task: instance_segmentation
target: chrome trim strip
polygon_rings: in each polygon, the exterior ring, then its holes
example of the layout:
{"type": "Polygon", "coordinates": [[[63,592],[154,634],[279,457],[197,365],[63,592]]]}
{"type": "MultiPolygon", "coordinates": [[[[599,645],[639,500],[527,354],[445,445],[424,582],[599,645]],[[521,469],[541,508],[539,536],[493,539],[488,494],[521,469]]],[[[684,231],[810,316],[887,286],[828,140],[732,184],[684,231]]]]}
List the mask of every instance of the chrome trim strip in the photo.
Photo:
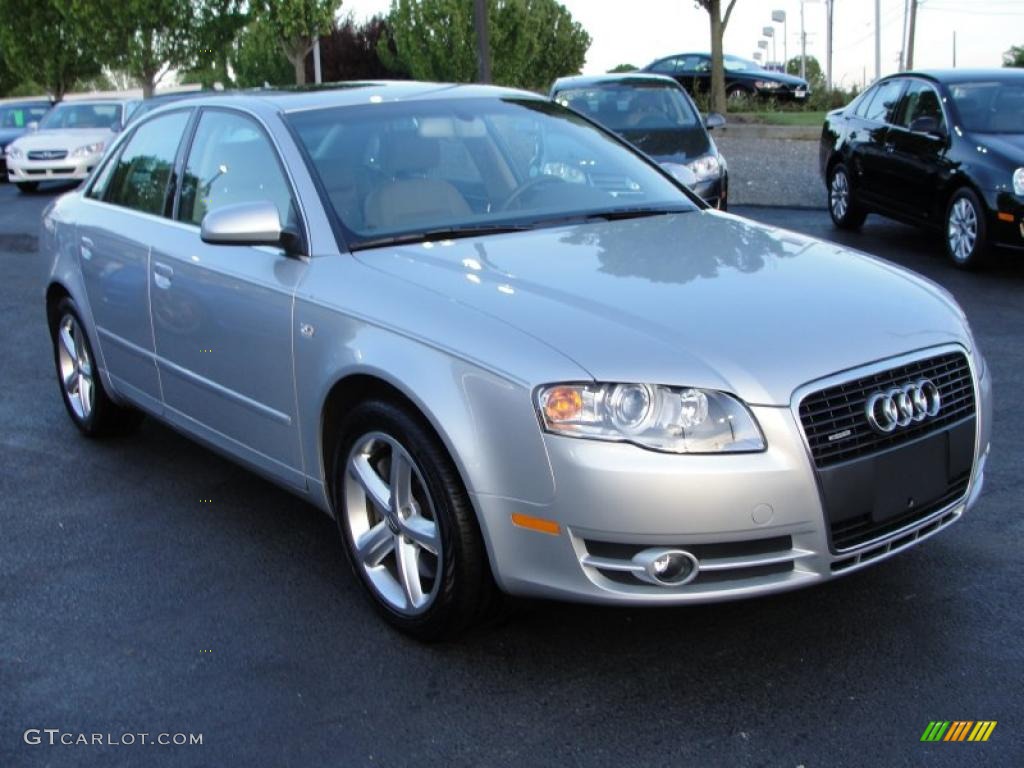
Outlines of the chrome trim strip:
{"type": "Polygon", "coordinates": [[[292,419],[288,414],[281,412],[193,372],[156,354],[155,358],[160,366],[165,366],[170,371],[196,384],[204,387],[221,395],[262,415],[287,426],[292,425],[292,419]]]}
{"type": "Polygon", "coordinates": [[[700,572],[723,571],[764,566],[792,562],[808,556],[814,556],[814,552],[802,549],[795,549],[777,554],[768,554],[761,556],[741,556],[725,558],[712,558],[699,560],[699,568],[700,572]]]}
{"type": "Polygon", "coordinates": [[[579,560],[583,566],[606,570],[635,573],[642,573],[645,569],[633,561],[627,560],[620,560],[602,557],[598,557],[587,554],[579,560]]]}

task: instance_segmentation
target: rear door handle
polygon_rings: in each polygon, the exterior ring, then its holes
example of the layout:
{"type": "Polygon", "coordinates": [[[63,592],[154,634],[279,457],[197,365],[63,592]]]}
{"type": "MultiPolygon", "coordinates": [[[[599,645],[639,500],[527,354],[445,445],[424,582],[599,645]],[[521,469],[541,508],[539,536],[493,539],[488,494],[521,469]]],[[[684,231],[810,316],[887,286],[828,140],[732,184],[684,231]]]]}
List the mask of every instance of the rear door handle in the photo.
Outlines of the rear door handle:
{"type": "Polygon", "coordinates": [[[153,280],[155,285],[159,288],[165,290],[170,288],[173,275],[173,270],[169,265],[159,262],[154,262],[153,267],[153,280]]]}

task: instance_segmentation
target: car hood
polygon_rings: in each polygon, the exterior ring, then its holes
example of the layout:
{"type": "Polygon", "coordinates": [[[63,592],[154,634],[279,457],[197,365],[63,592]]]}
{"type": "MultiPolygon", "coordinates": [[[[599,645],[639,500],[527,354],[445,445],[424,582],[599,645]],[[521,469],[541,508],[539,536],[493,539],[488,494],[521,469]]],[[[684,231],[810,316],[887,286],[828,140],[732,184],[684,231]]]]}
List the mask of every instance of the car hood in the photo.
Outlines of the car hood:
{"type": "Polygon", "coordinates": [[[727,76],[742,76],[752,80],[760,80],[780,82],[792,87],[802,86],[807,87],[807,81],[797,76],[787,74],[770,70],[749,70],[740,72],[726,72],[727,76]]]}
{"type": "Polygon", "coordinates": [[[703,387],[734,392],[754,405],[787,405],[798,386],[835,372],[942,343],[971,343],[961,313],[945,290],[891,264],[836,246],[725,214],[704,211],[470,239],[359,251],[360,262],[490,315],[556,348],[600,381],[635,381],[703,387]]]}
{"type": "Polygon", "coordinates": [[[32,150],[51,149],[72,151],[78,147],[103,141],[108,142],[115,134],[108,129],[62,129],[58,130],[41,130],[21,136],[17,141],[17,147],[25,151],[32,150]]]}
{"type": "Polygon", "coordinates": [[[1024,164],[1024,133],[1010,134],[980,133],[975,136],[978,144],[984,146],[988,149],[1004,156],[1011,162],[1024,164]]]}

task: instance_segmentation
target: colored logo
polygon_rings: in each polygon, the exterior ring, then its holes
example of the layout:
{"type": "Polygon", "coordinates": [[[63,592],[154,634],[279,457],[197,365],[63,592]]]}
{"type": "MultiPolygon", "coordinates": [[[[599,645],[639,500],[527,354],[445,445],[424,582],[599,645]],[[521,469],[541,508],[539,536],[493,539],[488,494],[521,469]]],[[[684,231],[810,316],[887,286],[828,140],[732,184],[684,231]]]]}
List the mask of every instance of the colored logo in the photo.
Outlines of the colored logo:
{"type": "Polygon", "coordinates": [[[926,728],[920,739],[921,742],[955,741],[959,742],[966,741],[979,742],[988,741],[998,721],[931,721],[926,728]]]}

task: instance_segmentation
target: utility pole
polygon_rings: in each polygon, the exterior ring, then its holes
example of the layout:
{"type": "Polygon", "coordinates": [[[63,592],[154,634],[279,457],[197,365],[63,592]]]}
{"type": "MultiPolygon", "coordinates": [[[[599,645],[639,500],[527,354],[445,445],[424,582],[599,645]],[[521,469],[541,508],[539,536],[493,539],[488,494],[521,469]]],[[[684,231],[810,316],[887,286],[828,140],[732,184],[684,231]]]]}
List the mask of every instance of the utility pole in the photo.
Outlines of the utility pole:
{"type": "Polygon", "coordinates": [[[322,83],[322,70],[320,44],[320,37],[318,33],[313,48],[314,77],[314,81],[317,85],[322,83]]]}
{"type": "Polygon", "coordinates": [[[474,19],[476,28],[478,67],[478,82],[485,83],[490,83],[492,79],[487,10],[487,0],[475,0],[474,9],[474,19]]]}
{"type": "Polygon", "coordinates": [[[880,0],[875,0],[875,80],[880,79],[881,75],[881,4],[880,0]]]}
{"type": "Polygon", "coordinates": [[[910,11],[908,35],[906,62],[906,69],[911,71],[914,67],[915,31],[916,25],[916,17],[918,4],[918,0],[910,0],[910,11]]]}
{"type": "Polygon", "coordinates": [[[953,30],[953,48],[952,65],[955,69],[957,65],[957,34],[956,30],[953,30]]]}
{"type": "Polygon", "coordinates": [[[833,8],[834,0],[826,0],[826,20],[827,24],[826,45],[826,81],[828,90],[832,91],[832,52],[833,30],[833,8]]]}
{"type": "Polygon", "coordinates": [[[905,4],[903,19],[903,28],[901,40],[901,46],[899,58],[899,71],[901,72],[905,71],[905,61],[907,37],[907,25],[908,21],[910,0],[904,0],[905,4]]]}
{"type": "Polygon", "coordinates": [[[801,46],[801,69],[800,73],[801,79],[806,79],[806,38],[805,25],[804,4],[803,0],[801,0],[800,6],[801,46]]]}

